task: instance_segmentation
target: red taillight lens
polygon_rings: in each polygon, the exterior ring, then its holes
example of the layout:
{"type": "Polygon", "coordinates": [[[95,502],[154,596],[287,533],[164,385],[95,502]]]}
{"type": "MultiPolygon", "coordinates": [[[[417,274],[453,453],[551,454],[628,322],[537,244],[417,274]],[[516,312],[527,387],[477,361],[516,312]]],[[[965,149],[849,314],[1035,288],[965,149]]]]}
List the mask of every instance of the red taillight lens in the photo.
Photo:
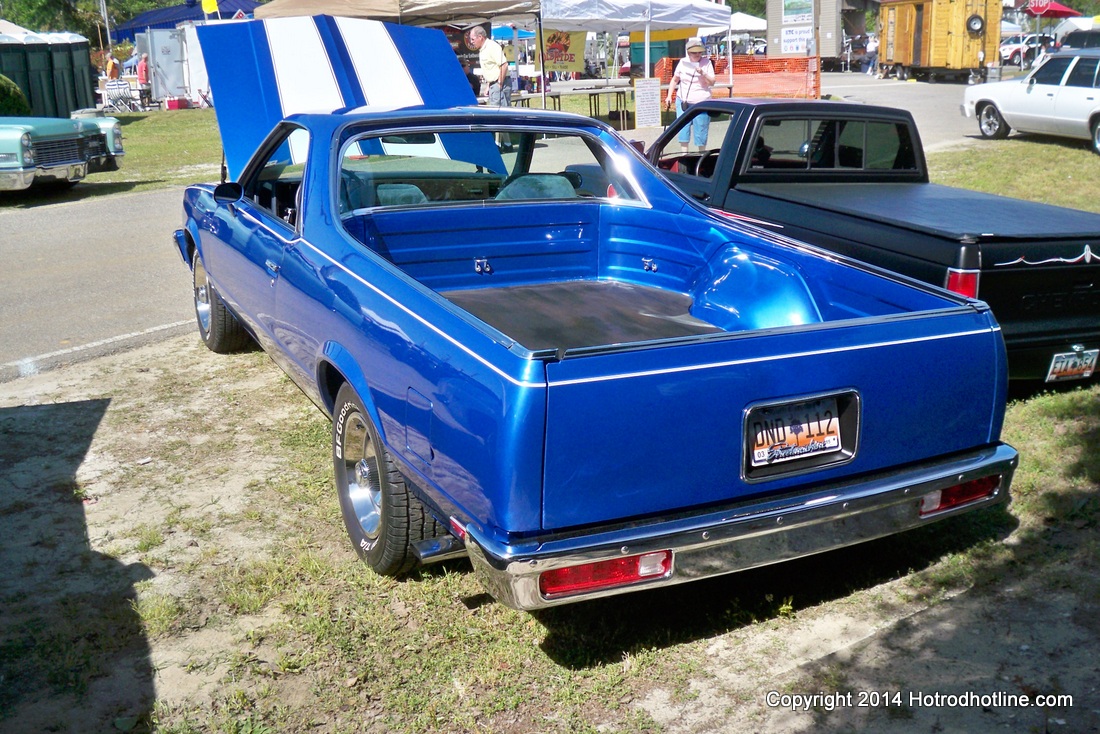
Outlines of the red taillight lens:
{"type": "Polygon", "coordinates": [[[613,184],[609,182],[606,193],[607,198],[617,198],[618,194],[613,184]]]}
{"type": "Polygon", "coordinates": [[[671,572],[672,551],[665,550],[546,571],[539,576],[539,586],[542,596],[549,599],[616,587],[667,576],[671,572]]]}
{"type": "Polygon", "coordinates": [[[980,271],[974,270],[962,270],[951,268],[948,272],[946,286],[947,290],[951,291],[970,298],[977,298],[979,282],[979,275],[980,271]]]}
{"type": "Polygon", "coordinates": [[[993,496],[997,493],[1001,483],[1001,475],[992,475],[929,493],[921,498],[920,514],[922,517],[993,496]]]}

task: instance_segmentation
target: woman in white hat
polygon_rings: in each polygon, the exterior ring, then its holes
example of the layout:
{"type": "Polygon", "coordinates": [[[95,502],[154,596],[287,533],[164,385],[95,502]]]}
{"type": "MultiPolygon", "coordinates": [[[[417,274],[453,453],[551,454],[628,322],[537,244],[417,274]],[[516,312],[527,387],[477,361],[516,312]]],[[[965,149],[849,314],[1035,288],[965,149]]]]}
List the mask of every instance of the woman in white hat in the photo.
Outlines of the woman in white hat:
{"type": "MultiPolygon", "coordinates": [[[[691,104],[711,99],[711,88],[715,82],[715,70],[710,58],[705,55],[705,48],[700,38],[692,36],[686,44],[687,58],[680,59],[675,68],[666,97],[666,106],[672,106],[674,88],[679,102],[677,106],[677,117],[681,116],[691,104]]],[[[687,153],[690,133],[694,139],[695,145],[701,150],[706,148],[709,128],[709,115],[700,112],[690,123],[679,131],[679,140],[683,151],[687,153]]]]}

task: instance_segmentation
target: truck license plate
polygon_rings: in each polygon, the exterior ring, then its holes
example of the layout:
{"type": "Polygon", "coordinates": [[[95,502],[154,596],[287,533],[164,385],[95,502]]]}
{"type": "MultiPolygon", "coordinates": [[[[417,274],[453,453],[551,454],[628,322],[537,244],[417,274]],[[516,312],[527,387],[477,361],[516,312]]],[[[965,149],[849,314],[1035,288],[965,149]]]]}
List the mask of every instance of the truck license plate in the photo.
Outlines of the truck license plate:
{"type": "Polygon", "coordinates": [[[1093,349],[1088,351],[1060,353],[1054,355],[1045,382],[1052,382],[1090,378],[1095,370],[1100,353],[1100,349],[1093,349]]]}
{"type": "Polygon", "coordinates": [[[760,408],[752,412],[748,424],[751,435],[751,462],[754,467],[801,459],[839,451],[842,447],[840,422],[835,397],[826,397],[817,399],[760,408]]]}

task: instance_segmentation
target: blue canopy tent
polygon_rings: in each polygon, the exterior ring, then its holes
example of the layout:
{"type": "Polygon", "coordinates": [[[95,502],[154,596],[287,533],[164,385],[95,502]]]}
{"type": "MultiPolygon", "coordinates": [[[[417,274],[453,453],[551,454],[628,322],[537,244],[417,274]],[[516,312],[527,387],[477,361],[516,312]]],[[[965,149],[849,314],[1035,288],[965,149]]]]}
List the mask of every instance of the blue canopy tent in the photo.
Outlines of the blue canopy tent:
{"type": "MultiPolygon", "coordinates": [[[[189,0],[183,4],[170,7],[150,10],[140,14],[132,19],[118,25],[112,29],[112,36],[116,42],[135,42],[135,35],[151,29],[174,29],[180,23],[188,21],[197,21],[216,16],[207,16],[203,11],[201,2],[197,0],[189,0]]],[[[218,0],[218,8],[222,18],[230,18],[239,11],[250,17],[260,3],[253,0],[218,0]]]]}
{"type": "Polygon", "coordinates": [[[492,39],[495,41],[509,41],[513,40],[513,32],[519,40],[527,40],[535,38],[535,32],[521,28],[513,30],[511,26],[497,25],[492,27],[491,32],[492,39]]]}

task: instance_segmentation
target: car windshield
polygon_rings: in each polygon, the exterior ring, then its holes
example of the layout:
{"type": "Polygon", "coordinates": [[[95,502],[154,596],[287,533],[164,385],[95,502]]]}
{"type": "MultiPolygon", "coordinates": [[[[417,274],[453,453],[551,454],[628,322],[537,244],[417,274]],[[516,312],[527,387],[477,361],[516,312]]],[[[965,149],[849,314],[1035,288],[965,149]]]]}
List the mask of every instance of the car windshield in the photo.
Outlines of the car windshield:
{"type": "Polygon", "coordinates": [[[436,206],[488,201],[591,198],[630,201],[639,198],[627,172],[629,167],[620,164],[619,157],[595,137],[581,132],[556,132],[526,129],[504,128],[497,130],[431,130],[419,129],[350,135],[342,149],[338,186],[340,211],[345,214],[378,207],[436,206]]]}

